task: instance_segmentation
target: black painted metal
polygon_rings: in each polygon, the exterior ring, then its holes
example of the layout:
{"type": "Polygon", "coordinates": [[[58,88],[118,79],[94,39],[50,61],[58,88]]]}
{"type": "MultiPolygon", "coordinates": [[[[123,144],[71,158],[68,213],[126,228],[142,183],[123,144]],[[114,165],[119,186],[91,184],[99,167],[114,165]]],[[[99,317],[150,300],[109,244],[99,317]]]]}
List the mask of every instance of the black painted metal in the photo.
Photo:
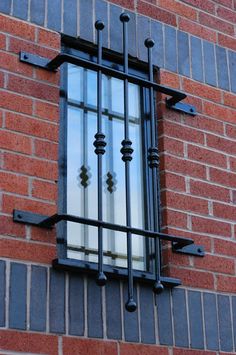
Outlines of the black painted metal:
{"type": "Polygon", "coordinates": [[[177,104],[188,96],[186,94],[178,90],[173,89],[163,85],[158,84],[124,72],[111,68],[105,66],[97,63],[65,53],[60,53],[52,60],[26,52],[22,51],[19,54],[19,58],[21,62],[27,63],[51,71],[56,71],[64,62],[69,63],[87,68],[93,70],[97,71],[101,70],[103,74],[104,74],[123,80],[128,79],[128,81],[147,88],[153,87],[153,89],[167,95],[172,97],[165,100],[167,107],[173,109],[193,115],[197,114],[194,106],[186,104],[184,106],[177,104]]]}
{"type": "Polygon", "coordinates": [[[181,249],[174,241],[172,244],[172,251],[176,253],[185,254],[189,255],[198,256],[202,257],[206,255],[205,254],[204,246],[198,245],[193,244],[181,247],[181,249]]]}
{"type": "MultiPolygon", "coordinates": [[[[158,232],[160,231],[159,210],[160,206],[158,202],[158,188],[157,184],[158,180],[158,173],[159,159],[157,147],[156,136],[156,129],[154,111],[154,91],[152,86],[149,89],[150,110],[151,130],[151,146],[149,149],[149,154],[148,158],[150,167],[152,171],[152,178],[153,192],[152,196],[153,202],[153,225],[154,231],[158,232]]],[[[153,287],[153,291],[157,294],[163,292],[163,286],[160,280],[161,266],[160,259],[161,261],[160,246],[160,240],[155,238],[155,271],[156,279],[153,287]]],[[[149,75],[149,81],[153,82],[153,75],[152,52],[152,48],[154,45],[154,41],[149,38],[145,40],[145,45],[148,51],[149,75]]]]}
{"type": "MultiPolygon", "coordinates": [[[[98,220],[103,220],[103,199],[102,182],[103,178],[102,165],[102,157],[105,152],[105,148],[106,144],[105,140],[105,136],[102,132],[102,71],[98,69],[97,76],[97,132],[95,136],[95,140],[94,145],[96,147],[95,152],[97,154],[98,174],[97,182],[98,194],[98,220]]],[[[97,284],[100,286],[105,286],[107,278],[103,271],[103,230],[102,226],[98,226],[98,269],[97,284]]],[[[102,65],[102,31],[104,28],[104,23],[101,21],[96,21],[95,26],[97,33],[97,44],[98,46],[97,61],[99,65],[102,65]]]]}
{"type": "MultiPolygon", "coordinates": [[[[131,227],[131,208],[130,185],[130,163],[132,159],[132,155],[133,151],[132,146],[131,148],[132,143],[129,138],[129,109],[128,104],[129,100],[128,83],[128,78],[124,78],[124,139],[122,142],[122,146],[121,151],[122,155],[122,159],[125,163],[125,183],[126,205],[126,223],[128,227],[131,227]]],[[[133,279],[132,256],[132,235],[129,230],[127,233],[127,250],[128,292],[128,299],[125,305],[126,309],[131,312],[135,311],[137,307],[136,303],[134,300],[133,279]]],[[[128,31],[127,24],[130,19],[129,15],[125,13],[121,13],[120,20],[123,24],[123,44],[124,68],[124,73],[128,75],[128,31]]]]}

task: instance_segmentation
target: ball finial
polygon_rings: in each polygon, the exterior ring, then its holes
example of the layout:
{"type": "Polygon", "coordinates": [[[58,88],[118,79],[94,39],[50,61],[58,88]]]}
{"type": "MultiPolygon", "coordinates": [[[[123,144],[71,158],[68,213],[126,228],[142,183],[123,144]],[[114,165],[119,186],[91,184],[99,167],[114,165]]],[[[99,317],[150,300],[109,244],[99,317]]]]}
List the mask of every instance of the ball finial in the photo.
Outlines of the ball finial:
{"type": "Polygon", "coordinates": [[[147,48],[152,48],[155,44],[154,40],[150,38],[147,38],[144,43],[147,48]]]}
{"type": "Polygon", "coordinates": [[[127,13],[122,13],[120,16],[120,21],[123,22],[129,22],[130,18],[129,14],[127,13]]]}
{"type": "Polygon", "coordinates": [[[98,275],[96,282],[98,286],[105,286],[107,279],[107,278],[103,272],[100,272],[98,275]]]}
{"type": "Polygon", "coordinates": [[[103,30],[105,26],[103,21],[99,20],[98,19],[95,23],[95,28],[98,30],[103,30]]]}
{"type": "Polygon", "coordinates": [[[164,288],[163,284],[159,281],[158,281],[154,283],[153,288],[153,292],[156,294],[161,294],[163,292],[164,288]]]}
{"type": "Polygon", "coordinates": [[[134,312],[137,308],[137,307],[136,303],[132,298],[130,299],[126,302],[125,307],[128,312],[134,312]]]}

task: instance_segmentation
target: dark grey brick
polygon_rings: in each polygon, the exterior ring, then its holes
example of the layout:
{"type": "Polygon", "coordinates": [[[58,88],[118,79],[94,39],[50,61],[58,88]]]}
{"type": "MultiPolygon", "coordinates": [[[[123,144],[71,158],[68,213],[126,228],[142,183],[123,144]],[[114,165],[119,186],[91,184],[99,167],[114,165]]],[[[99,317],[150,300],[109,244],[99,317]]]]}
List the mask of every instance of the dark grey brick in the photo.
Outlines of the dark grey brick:
{"type": "Polygon", "coordinates": [[[114,5],[110,4],[110,24],[112,24],[112,26],[110,26],[110,48],[115,51],[120,52],[122,52],[122,25],[119,18],[121,13],[122,13],[122,8],[119,7],[114,5]]]}
{"type": "Polygon", "coordinates": [[[216,78],[216,74],[215,55],[214,46],[213,44],[209,42],[203,41],[204,62],[205,78],[205,82],[210,85],[216,86],[217,84],[216,78]]]}
{"type": "Polygon", "coordinates": [[[190,75],[190,67],[189,48],[189,41],[188,34],[185,33],[181,31],[178,31],[177,33],[178,53],[178,73],[189,77],[190,75]]]}
{"type": "Polygon", "coordinates": [[[234,342],[236,348],[236,297],[234,297],[236,296],[232,297],[232,312],[233,326],[234,342]]]}
{"type": "Polygon", "coordinates": [[[147,61],[147,49],[144,44],[145,40],[146,39],[150,37],[150,19],[144,16],[138,16],[137,19],[137,28],[138,48],[138,57],[140,60],[147,61]]]}
{"type": "Polygon", "coordinates": [[[226,51],[224,48],[217,46],[216,47],[216,54],[217,66],[218,82],[218,86],[223,89],[228,90],[229,90],[229,84],[228,69],[227,60],[226,51]]]}
{"type": "Polygon", "coordinates": [[[203,64],[202,47],[202,43],[201,39],[194,37],[191,36],[190,38],[191,48],[191,59],[192,71],[192,75],[193,79],[203,82],[204,78],[203,77],[203,64]]]}
{"type": "Polygon", "coordinates": [[[24,20],[27,20],[28,14],[28,0],[13,0],[13,16],[17,17],[24,20]]]}
{"type": "Polygon", "coordinates": [[[93,40],[94,27],[93,18],[93,4],[92,0],[80,0],[79,17],[80,29],[79,34],[81,38],[92,42],[93,40]]]}
{"type": "Polygon", "coordinates": [[[205,327],[206,341],[206,345],[207,349],[212,350],[218,350],[219,348],[219,339],[218,328],[217,313],[216,300],[216,296],[213,294],[207,293],[203,293],[203,307],[204,311],[205,327]]]}
{"type": "Polygon", "coordinates": [[[175,345],[181,347],[188,347],[188,328],[187,319],[186,302],[185,291],[181,289],[173,289],[172,293],[173,305],[174,328],[175,340],[175,345]]]}
{"type": "Polygon", "coordinates": [[[49,0],[47,4],[47,24],[48,28],[52,29],[56,31],[61,31],[61,0],[49,0]]]}
{"type": "MultiPolygon", "coordinates": [[[[138,342],[139,340],[139,336],[138,317],[138,312],[130,312],[126,311],[125,306],[124,309],[124,324],[125,340],[127,341],[134,342],[138,342]]],[[[127,301],[128,299],[128,292],[127,283],[124,283],[123,292],[123,298],[124,306],[127,301]]],[[[137,289],[135,285],[134,286],[134,299],[137,303],[137,289]]]]}
{"type": "Polygon", "coordinates": [[[219,325],[220,345],[220,349],[223,351],[231,352],[233,349],[232,328],[231,319],[230,304],[230,300],[228,296],[219,295],[217,296],[218,306],[218,313],[219,325]]]}
{"type": "Polygon", "coordinates": [[[107,48],[108,48],[108,6],[106,2],[102,0],[96,0],[95,5],[95,21],[100,20],[104,21],[105,27],[103,31],[103,46],[107,48]]]}
{"type": "Polygon", "coordinates": [[[129,55],[134,56],[132,57],[137,57],[137,47],[136,28],[136,16],[134,13],[127,11],[126,11],[130,16],[130,20],[128,24],[128,47],[129,55]]]}
{"type": "Polygon", "coordinates": [[[32,266],[31,277],[31,284],[30,307],[30,329],[37,331],[46,331],[46,313],[47,291],[47,269],[43,267],[37,266],[32,266]]]}
{"type": "Polygon", "coordinates": [[[16,329],[26,329],[26,306],[27,284],[27,269],[26,265],[21,264],[17,263],[12,263],[10,273],[10,284],[9,307],[9,327],[16,329]]]}
{"type": "Polygon", "coordinates": [[[5,270],[5,263],[4,261],[0,261],[0,326],[3,327],[5,326],[5,293],[6,289],[5,285],[6,283],[5,270]]]}
{"type": "Polygon", "coordinates": [[[144,285],[140,285],[140,311],[141,333],[141,341],[144,343],[151,343],[149,344],[155,343],[155,329],[154,310],[153,293],[151,287],[146,286],[144,285]]]}
{"type": "Polygon", "coordinates": [[[235,94],[236,92],[236,52],[228,51],[229,65],[230,76],[231,88],[231,92],[232,90],[235,94]]]}
{"type": "Polygon", "coordinates": [[[165,68],[171,71],[176,72],[177,70],[177,55],[176,36],[176,30],[172,27],[165,25],[164,28],[164,32],[165,54],[165,68]]]}
{"type": "Polygon", "coordinates": [[[81,335],[81,337],[84,333],[84,284],[83,279],[82,277],[75,274],[71,274],[69,278],[69,334],[74,335],[81,335]]]}
{"type": "Polygon", "coordinates": [[[151,21],[151,37],[155,42],[155,44],[153,48],[153,64],[158,66],[159,67],[164,67],[164,56],[163,37],[163,25],[159,22],[155,21],[151,21]]]}
{"type": "Polygon", "coordinates": [[[63,32],[68,35],[73,36],[77,36],[77,0],[64,0],[64,5],[63,24],[64,22],[63,32]]]}
{"type": "Polygon", "coordinates": [[[201,299],[201,292],[189,291],[188,294],[189,319],[190,327],[190,346],[193,348],[199,349],[203,349],[204,348],[203,327],[202,310],[201,299]]]}
{"type": "Polygon", "coordinates": [[[61,333],[65,333],[65,276],[64,272],[60,272],[52,269],[50,272],[50,283],[49,298],[50,296],[49,303],[49,326],[51,332],[61,333]]]}
{"type": "Polygon", "coordinates": [[[91,337],[98,338],[102,338],[103,336],[103,328],[102,307],[102,288],[97,285],[94,278],[88,278],[87,289],[87,293],[88,297],[87,302],[88,326],[88,336],[91,337]]]}
{"type": "Polygon", "coordinates": [[[5,0],[3,1],[4,0],[0,1],[0,12],[4,13],[9,14],[11,9],[11,0],[5,0]]]}
{"type": "Polygon", "coordinates": [[[173,334],[172,327],[171,310],[170,295],[170,291],[169,289],[165,289],[161,294],[156,297],[157,308],[158,322],[158,328],[159,340],[161,345],[173,345],[173,334]]]}
{"type": "Polygon", "coordinates": [[[37,24],[40,25],[44,25],[45,13],[45,0],[31,0],[30,18],[32,22],[37,24]]]}
{"type": "Polygon", "coordinates": [[[107,332],[107,337],[110,339],[121,339],[122,337],[121,322],[121,309],[120,288],[120,282],[115,280],[109,280],[109,281],[106,286],[106,310],[107,332]]]}

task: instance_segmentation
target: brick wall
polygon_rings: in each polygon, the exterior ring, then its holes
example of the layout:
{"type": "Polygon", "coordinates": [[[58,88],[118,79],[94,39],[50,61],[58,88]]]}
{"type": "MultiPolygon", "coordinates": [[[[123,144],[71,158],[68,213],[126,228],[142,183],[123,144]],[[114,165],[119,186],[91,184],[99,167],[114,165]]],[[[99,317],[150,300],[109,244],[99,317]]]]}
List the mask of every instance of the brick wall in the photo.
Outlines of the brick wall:
{"type": "Polygon", "coordinates": [[[0,354],[122,354],[156,353],[172,355],[185,354],[213,354],[236,353],[236,247],[235,230],[236,192],[236,49],[235,29],[236,3],[232,0],[139,1],[65,0],[2,0],[0,4],[0,175],[1,182],[0,205],[0,354]],[[125,311],[123,301],[127,286],[125,282],[112,281],[102,290],[96,286],[94,280],[83,275],[56,271],[51,268],[51,262],[56,256],[56,232],[13,223],[12,212],[14,208],[51,215],[57,211],[59,96],[60,73],[50,73],[18,62],[18,54],[21,49],[52,59],[60,49],[60,32],[93,42],[95,38],[93,26],[94,20],[100,18],[106,23],[105,47],[121,52],[121,34],[118,19],[123,7],[131,11],[129,52],[143,61],[147,60],[143,45],[144,38],[151,36],[155,38],[154,63],[160,67],[160,83],[185,91],[188,96],[186,101],[196,106],[199,115],[193,117],[165,109],[163,101],[159,103],[158,112],[163,218],[163,230],[171,234],[190,237],[205,247],[206,257],[200,258],[174,254],[168,249],[164,250],[165,274],[182,279],[183,284],[179,289],[167,290],[155,300],[149,286],[135,283],[135,293],[138,303],[138,311],[132,315],[125,311]]]}

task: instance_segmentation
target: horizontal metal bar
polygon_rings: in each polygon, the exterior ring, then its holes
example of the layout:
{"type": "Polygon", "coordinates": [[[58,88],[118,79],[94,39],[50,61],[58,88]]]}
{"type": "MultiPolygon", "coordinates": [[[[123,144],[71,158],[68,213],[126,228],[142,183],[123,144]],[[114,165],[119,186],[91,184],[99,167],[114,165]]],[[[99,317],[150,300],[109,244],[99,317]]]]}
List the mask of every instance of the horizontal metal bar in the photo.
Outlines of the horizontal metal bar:
{"type": "Polygon", "coordinates": [[[15,210],[13,212],[13,219],[15,222],[24,223],[35,225],[39,227],[46,228],[50,228],[54,225],[61,221],[68,221],[98,227],[100,226],[106,229],[128,233],[129,232],[136,235],[139,235],[151,238],[159,238],[159,239],[178,243],[178,245],[185,246],[194,243],[193,239],[188,238],[173,236],[161,233],[120,225],[110,223],[81,217],[71,215],[63,214],[56,214],[50,217],[40,215],[25,211],[15,210]]]}
{"type": "MultiPolygon", "coordinates": [[[[66,258],[68,259],[54,259],[52,264],[54,268],[61,270],[75,271],[82,270],[89,273],[93,274],[97,274],[97,263],[72,259],[66,258]]],[[[109,265],[104,264],[104,272],[111,278],[123,279],[127,279],[127,269],[120,267],[116,267],[109,265]]],[[[142,282],[151,283],[152,285],[155,280],[155,274],[148,272],[137,270],[133,270],[133,274],[134,280],[139,281],[137,280],[142,280],[142,282]]],[[[160,279],[164,286],[169,287],[173,287],[181,285],[180,279],[169,277],[161,276],[160,279]]]]}
{"type": "Polygon", "coordinates": [[[103,74],[104,74],[123,80],[128,79],[128,81],[141,86],[148,88],[153,87],[153,89],[157,91],[174,97],[174,102],[178,102],[182,100],[187,97],[186,94],[178,90],[173,89],[150,81],[134,75],[130,74],[111,68],[105,66],[82,58],[65,53],[61,53],[57,55],[54,59],[50,60],[45,58],[25,52],[20,52],[20,61],[37,66],[38,66],[47,70],[55,71],[65,62],[79,66],[86,67],[85,68],[97,71],[101,70],[103,74]]]}

